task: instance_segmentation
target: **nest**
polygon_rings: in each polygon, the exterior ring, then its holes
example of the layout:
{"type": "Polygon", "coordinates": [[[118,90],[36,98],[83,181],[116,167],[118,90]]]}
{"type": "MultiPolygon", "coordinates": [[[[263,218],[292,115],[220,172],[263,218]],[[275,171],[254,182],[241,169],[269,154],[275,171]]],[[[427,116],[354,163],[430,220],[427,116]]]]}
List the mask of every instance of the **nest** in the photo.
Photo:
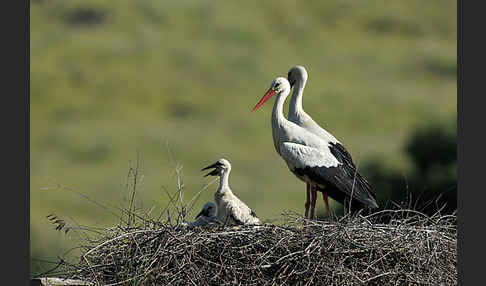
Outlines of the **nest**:
{"type": "Polygon", "coordinates": [[[237,227],[217,226],[189,229],[180,224],[154,222],[136,227],[117,226],[100,232],[97,239],[89,240],[78,264],[64,264],[62,277],[66,278],[79,279],[101,285],[116,285],[120,284],[141,285],[269,285],[361,285],[457,285],[457,227],[455,215],[428,217],[418,212],[402,210],[390,210],[367,216],[345,216],[335,220],[319,221],[306,220],[299,215],[288,213],[283,215],[279,223],[237,227]],[[388,223],[373,223],[388,216],[388,223]]]}
{"type": "MultiPolygon", "coordinates": [[[[308,220],[296,213],[285,213],[276,221],[257,226],[236,226],[216,225],[206,228],[187,228],[184,224],[187,214],[191,212],[199,194],[188,203],[184,203],[182,194],[183,186],[177,168],[177,193],[171,196],[167,191],[170,202],[157,219],[138,213],[133,206],[139,169],[129,169],[129,177],[133,177],[133,184],[126,187],[133,190],[129,206],[122,210],[119,225],[109,228],[77,227],[83,234],[80,259],[75,263],[60,259],[55,267],[42,275],[86,281],[98,285],[314,285],[457,285],[457,215],[441,215],[439,211],[430,217],[420,212],[399,207],[393,210],[384,210],[365,216],[360,213],[350,214],[325,220],[308,220]],[[161,221],[161,215],[167,211],[167,221],[161,221]]],[[[76,227],[51,214],[48,218],[60,232],[76,231],[76,227]]],[[[209,187],[210,183],[199,192],[209,187]]]]}

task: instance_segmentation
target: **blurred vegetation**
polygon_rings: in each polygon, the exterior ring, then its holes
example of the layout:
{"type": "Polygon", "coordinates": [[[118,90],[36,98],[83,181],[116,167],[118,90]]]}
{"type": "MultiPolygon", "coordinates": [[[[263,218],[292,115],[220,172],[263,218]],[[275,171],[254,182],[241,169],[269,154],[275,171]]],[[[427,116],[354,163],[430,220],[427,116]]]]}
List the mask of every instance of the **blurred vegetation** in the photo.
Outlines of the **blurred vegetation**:
{"type": "Polygon", "coordinates": [[[406,174],[396,169],[387,169],[380,164],[381,160],[377,159],[368,161],[362,171],[371,182],[374,187],[379,193],[380,207],[385,208],[392,208],[398,206],[414,209],[426,214],[431,215],[438,211],[442,214],[452,214],[457,208],[457,176],[456,127],[455,120],[453,125],[448,122],[432,122],[418,128],[411,134],[404,149],[413,162],[413,169],[406,174]]]}
{"type": "MultiPolygon", "coordinates": [[[[416,177],[415,161],[406,152],[408,135],[422,123],[448,120],[456,115],[456,1],[449,0],[368,2],[347,0],[334,2],[322,1],[252,1],[238,2],[199,0],[164,1],[148,0],[110,2],[98,0],[31,0],[30,11],[30,218],[31,271],[37,273],[51,266],[45,261],[65,254],[76,242],[76,237],[55,231],[46,216],[55,213],[80,225],[109,226],[118,220],[115,216],[76,193],[57,186],[67,186],[110,208],[127,204],[126,180],[130,162],[140,153],[143,178],[139,184],[137,207],[159,211],[167,204],[165,189],[175,188],[175,167],[181,165],[186,200],[190,199],[208,181],[201,176],[200,169],[222,157],[228,158],[234,166],[230,182],[235,193],[252,207],[264,221],[269,221],[285,210],[304,212],[305,186],[292,175],[274,150],[271,137],[270,120],[271,102],[256,113],[249,112],[276,76],[285,76],[289,68],[297,64],[304,65],[310,74],[303,101],[306,111],[344,143],[361,170],[367,161],[379,158],[378,166],[384,170],[396,170],[408,178],[416,177]]],[[[196,207],[213,198],[214,186],[201,194],[196,207]]],[[[433,166],[421,166],[427,169],[427,181],[443,174],[433,166]]],[[[383,181],[372,180],[380,197],[387,197],[383,181]]],[[[420,154],[416,147],[410,147],[414,154],[420,154]]]]}
{"type": "MultiPolygon", "coordinates": [[[[377,194],[377,200],[380,207],[377,211],[388,209],[399,209],[404,208],[416,210],[431,216],[438,212],[444,215],[455,213],[457,206],[457,127],[456,120],[428,122],[414,129],[406,141],[404,151],[411,161],[411,169],[406,172],[397,168],[390,168],[383,165],[384,159],[380,157],[369,159],[361,166],[360,171],[368,180],[377,194]]],[[[335,210],[335,215],[344,215],[343,205],[339,205],[335,210]]],[[[318,218],[326,218],[325,210],[320,210],[318,218]]]]}

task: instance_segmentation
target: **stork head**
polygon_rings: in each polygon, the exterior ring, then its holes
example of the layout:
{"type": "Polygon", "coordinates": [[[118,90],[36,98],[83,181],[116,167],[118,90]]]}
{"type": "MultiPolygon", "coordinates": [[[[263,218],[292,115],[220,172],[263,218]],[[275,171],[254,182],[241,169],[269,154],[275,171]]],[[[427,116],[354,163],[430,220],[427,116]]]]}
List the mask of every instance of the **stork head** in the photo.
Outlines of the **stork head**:
{"type": "Polygon", "coordinates": [[[231,165],[228,160],[227,160],[223,158],[213,164],[206,167],[201,170],[202,171],[213,168],[215,169],[211,171],[211,172],[205,175],[204,177],[211,175],[212,176],[221,176],[223,173],[228,171],[231,170],[231,165]]]}
{"type": "Polygon", "coordinates": [[[212,217],[216,215],[216,205],[212,202],[206,202],[203,207],[201,211],[202,212],[199,212],[195,218],[196,219],[201,216],[210,217],[212,217]]]}
{"type": "Polygon", "coordinates": [[[286,92],[287,96],[290,91],[291,87],[289,82],[286,78],[282,77],[277,77],[277,78],[273,80],[270,86],[270,87],[262,98],[256,105],[253,109],[252,111],[256,110],[275,94],[280,94],[286,92]]]}
{"type": "Polygon", "coordinates": [[[288,75],[288,80],[292,88],[297,81],[306,82],[308,77],[307,71],[306,70],[303,66],[297,65],[296,65],[289,70],[288,75]]]}

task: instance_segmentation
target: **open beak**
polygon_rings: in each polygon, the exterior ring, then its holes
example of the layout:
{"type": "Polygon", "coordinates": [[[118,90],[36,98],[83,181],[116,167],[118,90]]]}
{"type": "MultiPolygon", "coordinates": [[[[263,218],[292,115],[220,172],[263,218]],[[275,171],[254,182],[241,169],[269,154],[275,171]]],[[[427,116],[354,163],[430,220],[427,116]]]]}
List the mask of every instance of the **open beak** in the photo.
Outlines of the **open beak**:
{"type": "Polygon", "coordinates": [[[213,176],[217,176],[219,174],[218,172],[220,164],[217,162],[213,164],[206,167],[200,170],[202,171],[213,168],[215,169],[213,170],[207,174],[203,176],[205,177],[210,175],[213,176]]]}
{"type": "Polygon", "coordinates": [[[252,110],[252,112],[256,110],[262,105],[270,98],[274,95],[275,95],[276,92],[270,88],[252,110]]]}

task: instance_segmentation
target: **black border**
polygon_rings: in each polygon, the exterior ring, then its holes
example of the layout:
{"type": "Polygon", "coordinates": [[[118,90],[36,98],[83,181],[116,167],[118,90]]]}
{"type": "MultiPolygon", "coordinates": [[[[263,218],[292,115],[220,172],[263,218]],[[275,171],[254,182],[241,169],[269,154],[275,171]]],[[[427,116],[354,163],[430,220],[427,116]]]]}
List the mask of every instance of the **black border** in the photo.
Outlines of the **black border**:
{"type": "Polygon", "coordinates": [[[7,158],[6,162],[2,160],[3,169],[2,176],[2,189],[3,197],[1,210],[3,247],[2,256],[5,266],[3,266],[2,284],[9,285],[30,285],[30,254],[29,231],[30,226],[29,219],[30,215],[29,192],[30,177],[29,170],[29,112],[30,108],[28,103],[29,91],[29,58],[30,52],[29,33],[30,19],[29,0],[9,2],[2,11],[3,36],[2,41],[2,52],[3,60],[1,66],[3,70],[2,81],[2,104],[3,110],[1,117],[3,125],[1,138],[4,144],[2,159],[7,158]]]}
{"type": "Polygon", "coordinates": [[[464,189],[463,172],[464,168],[463,161],[463,142],[463,111],[463,55],[462,57],[463,49],[463,9],[461,0],[457,0],[457,80],[457,155],[458,164],[457,171],[457,186],[458,190],[457,195],[457,206],[458,210],[457,214],[458,218],[458,232],[457,237],[458,257],[457,270],[458,276],[457,278],[458,284],[464,284],[465,280],[464,273],[464,256],[463,243],[464,226],[463,222],[464,208],[464,197],[462,194],[464,189]]]}
{"type": "Polygon", "coordinates": [[[25,67],[26,71],[25,78],[25,92],[26,96],[25,99],[26,101],[24,106],[26,114],[26,119],[25,123],[26,129],[25,133],[26,139],[25,149],[26,163],[26,169],[27,177],[25,181],[26,187],[26,191],[25,195],[26,199],[25,206],[26,204],[26,233],[27,231],[26,239],[27,247],[25,248],[27,251],[25,257],[27,260],[25,269],[27,281],[26,280],[27,285],[31,285],[30,278],[30,208],[30,0],[26,0],[25,12],[26,14],[26,24],[24,30],[26,32],[25,37],[26,44],[25,45],[26,50],[25,53],[25,67]]]}
{"type": "Polygon", "coordinates": [[[484,185],[484,162],[486,157],[484,151],[486,147],[484,119],[485,105],[480,102],[486,95],[484,85],[484,69],[486,62],[484,56],[486,45],[484,41],[484,9],[479,5],[480,1],[464,1],[468,5],[464,5],[462,0],[458,0],[457,4],[458,16],[458,41],[457,45],[458,55],[458,137],[458,236],[457,244],[458,248],[458,285],[480,285],[484,279],[484,253],[485,237],[482,233],[484,228],[484,196],[486,192],[484,185]],[[467,71],[463,71],[465,66],[467,71]]]}
{"type": "Polygon", "coordinates": [[[30,243],[29,238],[30,220],[30,204],[29,200],[30,184],[29,144],[30,140],[29,122],[30,118],[29,93],[30,19],[29,0],[5,2],[6,6],[2,11],[2,26],[3,30],[2,49],[3,60],[2,65],[3,72],[2,79],[2,102],[3,111],[1,115],[3,126],[1,139],[5,145],[2,152],[8,161],[3,162],[4,169],[2,173],[3,182],[2,187],[3,199],[1,208],[3,249],[2,256],[6,266],[3,266],[2,284],[9,285],[30,285],[30,243]]]}

